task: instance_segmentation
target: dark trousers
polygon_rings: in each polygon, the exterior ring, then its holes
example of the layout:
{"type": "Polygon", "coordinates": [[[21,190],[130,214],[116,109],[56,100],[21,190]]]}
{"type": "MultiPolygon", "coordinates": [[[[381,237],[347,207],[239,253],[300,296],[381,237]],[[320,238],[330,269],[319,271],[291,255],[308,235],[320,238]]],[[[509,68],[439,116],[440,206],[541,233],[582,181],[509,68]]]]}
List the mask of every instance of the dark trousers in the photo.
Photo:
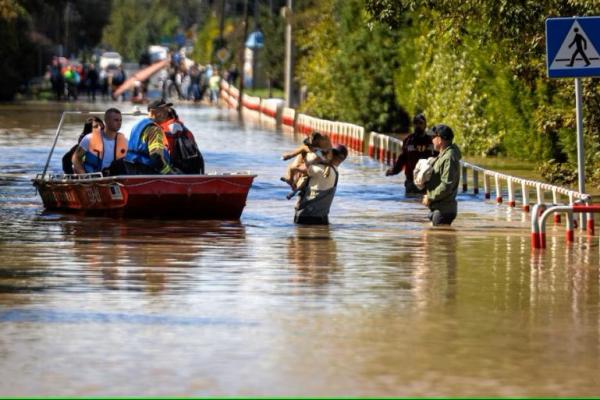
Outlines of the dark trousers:
{"type": "Polygon", "coordinates": [[[433,226],[444,225],[450,225],[456,217],[456,213],[443,213],[438,210],[432,210],[434,211],[430,211],[428,215],[428,219],[432,222],[433,226]]]}
{"type": "Polygon", "coordinates": [[[294,223],[302,225],[329,225],[328,216],[319,216],[321,217],[314,216],[310,216],[300,215],[296,214],[294,218],[294,223]]]}

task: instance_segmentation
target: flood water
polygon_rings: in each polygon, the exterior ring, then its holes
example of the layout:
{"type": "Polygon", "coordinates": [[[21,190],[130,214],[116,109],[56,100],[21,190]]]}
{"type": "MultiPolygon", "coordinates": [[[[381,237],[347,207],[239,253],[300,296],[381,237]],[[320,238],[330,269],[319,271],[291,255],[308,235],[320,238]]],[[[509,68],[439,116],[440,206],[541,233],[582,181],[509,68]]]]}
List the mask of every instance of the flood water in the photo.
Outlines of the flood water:
{"type": "MultiPolygon", "coordinates": [[[[600,391],[600,288],[598,236],[590,240],[577,231],[575,245],[566,245],[563,226],[550,227],[547,250],[533,253],[529,246],[529,216],[468,194],[459,195],[459,216],[451,228],[434,229],[425,222],[426,210],[415,198],[405,198],[401,176],[383,177],[384,168],[373,160],[354,154],[341,166],[338,190],[327,227],[300,227],[293,224],[293,201],[286,200],[287,189],[279,179],[285,167],[279,154],[296,146],[300,139],[248,124],[243,127],[225,110],[180,105],[179,114],[197,137],[209,171],[247,171],[258,174],[240,221],[127,220],[45,212],[29,180],[42,170],[63,108],[89,108],[93,106],[32,103],[0,105],[0,396],[480,396],[597,396],[600,391]]],[[[80,119],[70,116],[49,170],[60,171],[60,156],[74,143],[83,124],[80,119]]],[[[135,120],[126,118],[123,131],[128,133],[135,120]]]]}

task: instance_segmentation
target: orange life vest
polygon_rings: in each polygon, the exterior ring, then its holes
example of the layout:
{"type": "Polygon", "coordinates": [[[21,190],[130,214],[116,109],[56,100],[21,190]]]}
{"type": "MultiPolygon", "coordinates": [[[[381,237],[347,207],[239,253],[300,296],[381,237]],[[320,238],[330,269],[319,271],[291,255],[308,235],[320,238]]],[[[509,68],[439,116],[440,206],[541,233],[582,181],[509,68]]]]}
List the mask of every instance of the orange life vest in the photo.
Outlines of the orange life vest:
{"type": "MultiPolygon", "coordinates": [[[[85,171],[89,173],[92,172],[101,172],[104,155],[103,140],[102,134],[92,133],[90,137],[89,148],[85,153],[84,166],[85,171]]],[[[124,135],[119,132],[116,137],[114,160],[118,160],[126,156],[128,142],[124,135]]]]}
{"type": "Polygon", "coordinates": [[[174,123],[179,123],[179,122],[176,118],[172,118],[167,120],[166,120],[159,124],[159,125],[163,131],[164,132],[163,141],[169,152],[171,154],[172,149],[174,149],[174,142],[175,138],[170,130],[170,125],[174,123]]]}

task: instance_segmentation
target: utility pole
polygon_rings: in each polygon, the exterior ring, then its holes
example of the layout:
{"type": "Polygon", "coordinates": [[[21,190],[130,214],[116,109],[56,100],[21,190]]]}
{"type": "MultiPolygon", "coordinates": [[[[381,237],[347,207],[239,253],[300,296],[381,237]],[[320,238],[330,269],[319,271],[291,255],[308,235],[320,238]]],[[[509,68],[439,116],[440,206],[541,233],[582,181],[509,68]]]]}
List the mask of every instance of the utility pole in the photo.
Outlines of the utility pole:
{"type": "MultiPolygon", "coordinates": [[[[268,76],[268,93],[269,98],[273,98],[272,91],[272,68],[269,62],[267,69],[268,68],[267,72],[268,76]]],[[[269,0],[269,18],[272,22],[273,16],[273,7],[272,0],[269,0]]]]}
{"type": "Polygon", "coordinates": [[[221,11],[220,16],[219,37],[219,48],[225,47],[224,46],[224,24],[225,4],[225,0],[221,0],[221,11]]]}
{"type": "MultiPolygon", "coordinates": [[[[256,89],[257,73],[257,65],[258,47],[255,47],[252,51],[252,90],[256,89]]],[[[253,3],[254,11],[253,9],[254,15],[254,32],[258,31],[258,0],[254,0],[253,3]]]]}
{"type": "Polygon", "coordinates": [[[292,6],[293,0],[287,0],[287,6],[282,11],[283,16],[285,19],[286,26],[285,31],[285,61],[284,82],[285,104],[286,107],[290,107],[291,103],[292,89],[292,25],[291,27],[292,19],[292,6]]]}
{"type": "Polygon", "coordinates": [[[70,58],[70,48],[69,43],[70,37],[70,15],[71,9],[70,11],[71,4],[67,1],[65,8],[64,14],[65,24],[65,36],[64,40],[65,44],[65,54],[67,58],[70,58]]]}
{"type": "Polygon", "coordinates": [[[241,60],[240,64],[241,66],[239,94],[238,111],[240,117],[242,116],[244,87],[245,73],[244,69],[245,61],[245,57],[246,43],[248,32],[248,0],[244,0],[244,33],[242,42],[241,55],[241,60]]]}

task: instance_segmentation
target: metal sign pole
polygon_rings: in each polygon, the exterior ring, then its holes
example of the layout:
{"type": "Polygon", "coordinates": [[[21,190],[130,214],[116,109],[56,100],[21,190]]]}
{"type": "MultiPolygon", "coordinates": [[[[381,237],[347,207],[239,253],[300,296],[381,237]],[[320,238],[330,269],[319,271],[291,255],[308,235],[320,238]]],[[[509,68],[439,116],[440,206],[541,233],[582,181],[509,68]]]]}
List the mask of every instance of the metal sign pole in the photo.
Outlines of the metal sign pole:
{"type": "MultiPolygon", "coordinates": [[[[584,152],[583,129],[583,116],[582,91],[581,78],[577,77],[575,81],[576,108],[577,130],[577,149],[578,171],[578,191],[581,193],[585,193],[585,163],[584,152]]],[[[580,229],[585,229],[586,225],[586,217],[585,213],[580,213],[580,229]]]]}

